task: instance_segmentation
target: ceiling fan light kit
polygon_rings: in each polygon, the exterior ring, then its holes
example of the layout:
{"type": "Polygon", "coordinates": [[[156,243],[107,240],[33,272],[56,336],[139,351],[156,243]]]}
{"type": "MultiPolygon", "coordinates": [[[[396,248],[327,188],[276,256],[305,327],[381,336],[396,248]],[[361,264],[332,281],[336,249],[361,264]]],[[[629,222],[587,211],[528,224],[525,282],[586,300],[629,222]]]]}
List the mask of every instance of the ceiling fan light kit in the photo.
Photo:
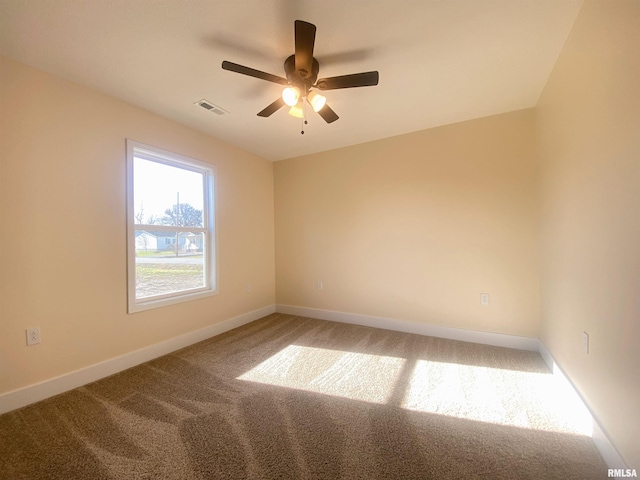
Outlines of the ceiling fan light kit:
{"type": "Polygon", "coordinates": [[[297,104],[291,107],[288,114],[294,117],[304,119],[304,104],[302,98],[297,104]]]}
{"type": "Polygon", "coordinates": [[[300,90],[296,87],[285,87],[282,92],[282,99],[284,100],[285,104],[291,107],[295,106],[298,102],[300,97],[300,90]]]}
{"type": "Polygon", "coordinates": [[[325,106],[326,102],[326,97],[323,96],[311,90],[307,95],[307,100],[310,104],[315,112],[317,112],[325,106]]]}
{"type": "Polygon", "coordinates": [[[279,84],[285,86],[280,97],[257,114],[262,117],[269,117],[285,105],[290,107],[289,114],[295,117],[304,119],[304,104],[305,100],[328,124],[336,121],[339,117],[327,104],[324,96],[311,89],[326,90],[371,86],[377,85],[379,80],[379,73],[375,71],[318,79],[319,63],[313,56],[313,52],[315,41],[316,25],[297,19],[294,23],[295,47],[295,53],[287,58],[284,63],[285,78],[274,75],[241,65],[226,61],[222,61],[222,68],[226,70],[279,84]]]}

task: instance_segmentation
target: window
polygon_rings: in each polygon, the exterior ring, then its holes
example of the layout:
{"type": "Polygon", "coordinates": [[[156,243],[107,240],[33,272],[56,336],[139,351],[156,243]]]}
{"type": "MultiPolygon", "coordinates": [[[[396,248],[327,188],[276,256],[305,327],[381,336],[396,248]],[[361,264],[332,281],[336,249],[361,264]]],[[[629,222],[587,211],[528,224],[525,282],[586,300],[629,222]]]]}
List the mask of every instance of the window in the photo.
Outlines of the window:
{"type": "Polygon", "coordinates": [[[216,250],[214,213],[214,170],[211,165],[153,147],[127,140],[128,273],[128,309],[130,313],[216,294],[216,250]]]}

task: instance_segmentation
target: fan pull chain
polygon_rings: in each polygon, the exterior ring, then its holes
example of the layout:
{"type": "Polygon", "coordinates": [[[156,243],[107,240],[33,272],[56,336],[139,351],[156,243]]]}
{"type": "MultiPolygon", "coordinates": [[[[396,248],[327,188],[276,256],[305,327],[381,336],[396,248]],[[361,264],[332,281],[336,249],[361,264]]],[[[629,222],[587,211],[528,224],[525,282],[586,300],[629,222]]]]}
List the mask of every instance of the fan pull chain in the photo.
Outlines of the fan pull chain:
{"type": "Polygon", "coordinates": [[[308,103],[304,100],[303,99],[302,106],[302,116],[301,120],[302,120],[301,134],[304,134],[304,125],[308,125],[308,121],[306,119],[306,103],[308,103]]]}

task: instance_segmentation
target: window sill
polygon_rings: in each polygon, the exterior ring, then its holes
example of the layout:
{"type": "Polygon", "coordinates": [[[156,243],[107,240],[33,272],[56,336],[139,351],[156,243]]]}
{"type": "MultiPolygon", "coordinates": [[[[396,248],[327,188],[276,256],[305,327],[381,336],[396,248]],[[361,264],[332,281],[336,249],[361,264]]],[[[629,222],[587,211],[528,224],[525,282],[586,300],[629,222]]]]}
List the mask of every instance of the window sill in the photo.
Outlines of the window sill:
{"type": "Polygon", "coordinates": [[[199,299],[217,295],[219,291],[215,290],[203,290],[205,291],[187,292],[174,296],[154,299],[153,296],[147,300],[139,300],[129,304],[128,313],[130,314],[152,309],[185,302],[199,299]]]}

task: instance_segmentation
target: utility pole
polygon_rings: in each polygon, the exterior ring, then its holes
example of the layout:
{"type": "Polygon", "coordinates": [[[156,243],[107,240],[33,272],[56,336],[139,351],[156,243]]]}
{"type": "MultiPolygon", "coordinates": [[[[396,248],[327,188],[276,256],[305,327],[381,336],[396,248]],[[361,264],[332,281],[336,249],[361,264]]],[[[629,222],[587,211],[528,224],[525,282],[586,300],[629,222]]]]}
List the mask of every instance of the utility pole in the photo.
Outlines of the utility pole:
{"type": "MultiPolygon", "coordinates": [[[[180,209],[179,192],[177,192],[176,211],[176,219],[175,217],[176,226],[180,226],[179,219],[180,213],[180,209]]],[[[176,230],[175,241],[175,247],[176,257],[180,256],[179,255],[179,231],[176,230]]]]}

